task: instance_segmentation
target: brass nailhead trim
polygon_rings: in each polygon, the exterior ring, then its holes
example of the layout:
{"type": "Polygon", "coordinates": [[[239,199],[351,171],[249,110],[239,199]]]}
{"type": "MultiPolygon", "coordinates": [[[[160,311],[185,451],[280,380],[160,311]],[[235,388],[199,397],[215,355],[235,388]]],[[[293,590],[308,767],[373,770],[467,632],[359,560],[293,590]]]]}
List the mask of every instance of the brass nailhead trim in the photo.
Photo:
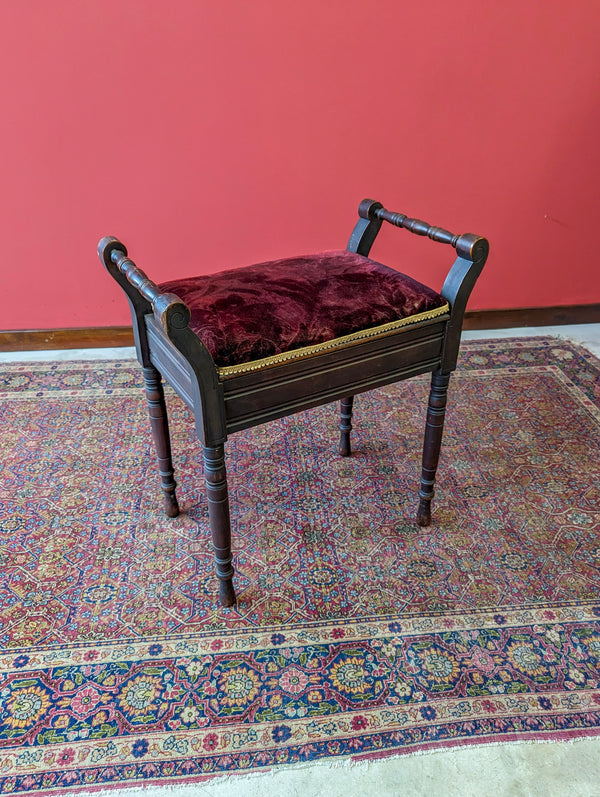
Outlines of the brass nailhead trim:
{"type": "Polygon", "coordinates": [[[442,307],[407,317],[375,327],[356,332],[321,343],[284,352],[261,359],[227,367],[217,368],[220,379],[227,379],[238,375],[268,368],[294,360],[310,357],[329,350],[340,349],[359,343],[368,338],[381,337],[391,334],[399,328],[445,315],[449,312],[449,306],[446,302],[442,307]]]}

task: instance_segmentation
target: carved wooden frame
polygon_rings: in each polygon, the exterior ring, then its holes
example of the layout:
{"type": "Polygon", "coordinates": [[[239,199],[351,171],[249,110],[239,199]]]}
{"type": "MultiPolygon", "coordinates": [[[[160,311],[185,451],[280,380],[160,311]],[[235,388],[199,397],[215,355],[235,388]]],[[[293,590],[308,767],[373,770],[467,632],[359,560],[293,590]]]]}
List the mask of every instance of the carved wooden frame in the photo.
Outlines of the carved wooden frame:
{"type": "Polygon", "coordinates": [[[129,257],[124,244],[114,237],[104,237],[97,246],[100,259],[125,292],[130,303],[137,354],[143,369],[152,429],[157,452],[167,515],[176,516],[178,512],[168,426],[161,374],[194,414],[197,433],[203,446],[204,468],[210,521],[221,604],[228,606],[235,602],[224,445],[230,433],[332,401],[341,400],[340,454],[349,455],[353,395],[425,372],[433,372],[425,432],[418,524],[428,526],[442,436],[448,383],[457,361],[463,318],[467,300],[488,256],[488,240],[472,234],[456,235],[422,221],[386,210],[381,203],[366,199],[359,204],[359,216],[346,249],[367,257],[383,222],[453,247],[458,255],[447,276],[441,292],[450,307],[446,314],[402,327],[388,335],[360,341],[348,347],[322,351],[318,354],[224,378],[204,345],[189,326],[190,310],[175,294],[163,293],[129,257]]]}

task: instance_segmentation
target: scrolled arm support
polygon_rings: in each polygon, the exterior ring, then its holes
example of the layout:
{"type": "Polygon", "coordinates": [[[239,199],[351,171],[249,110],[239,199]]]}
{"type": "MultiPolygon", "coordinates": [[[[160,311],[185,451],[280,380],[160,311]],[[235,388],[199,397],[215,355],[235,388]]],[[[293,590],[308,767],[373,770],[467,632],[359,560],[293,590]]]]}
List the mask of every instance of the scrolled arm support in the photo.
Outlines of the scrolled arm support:
{"type": "Polygon", "coordinates": [[[175,329],[180,330],[188,326],[191,315],[189,307],[178,298],[175,294],[169,293],[161,293],[154,301],[152,306],[156,318],[158,319],[165,330],[175,329]]]}
{"type": "Polygon", "coordinates": [[[101,261],[112,276],[127,294],[132,311],[133,327],[139,361],[145,367],[156,366],[150,346],[147,327],[147,316],[151,313],[175,347],[186,360],[194,377],[192,386],[198,433],[203,442],[208,441],[212,444],[222,443],[226,438],[222,391],[215,364],[208,350],[189,326],[191,314],[189,307],[174,294],[163,292],[128,256],[126,247],[117,239],[111,236],[102,239],[98,246],[98,253],[101,261]]]}
{"type": "Polygon", "coordinates": [[[98,251],[101,260],[114,277],[122,275],[127,281],[150,306],[157,320],[168,334],[170,329],[183,329],[188,325],[190,318],[190,310],[175,294],[163,293],[160,289],[129,257],[125,245],[117,239],[112,237],[105,237],[99,242],[98,251]]]}
{"type": "Polygon", "coordinates": [[[414,234],[427,237],[434,241],[452,246],[456,251],[457,257],[445,280],[441,293],[451,307],[451,317],[448,324],[442,361],[442,371],[449,372],[456,367],[463,317],[467,301],[488,256],[489,244],[485,238],[469,233],[459,235],[421,220],[388,210],[379,202],[369,199],[363,199],[360,204],[358,210],[359,219],[353,231],[347,249],[367,257],[383,222],[405,229],[414,234]]]}

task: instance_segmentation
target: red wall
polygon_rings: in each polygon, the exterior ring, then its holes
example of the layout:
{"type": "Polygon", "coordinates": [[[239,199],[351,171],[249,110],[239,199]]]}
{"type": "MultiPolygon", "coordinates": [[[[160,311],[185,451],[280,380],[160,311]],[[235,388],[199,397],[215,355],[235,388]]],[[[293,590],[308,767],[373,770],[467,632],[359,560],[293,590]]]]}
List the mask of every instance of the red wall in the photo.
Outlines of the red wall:
{"type": "MultiPolygon", "coordinates": [[[[136,262],[157,280],[294,253],[344,246],[363,195],[456,232],[473,231],[489,236],[493,252],[469,306],[480,309],[600,302],[597,233],[600,215],[599,78],[600,4],[595,0],[425,0],[412,4],[389,0],[212,0],[26,0],[2,3],[0,18],[4,118],[0,126],[3,302],[0,328],[14,329],[128,324],[126,303],[96,259],[95,246],[102,234],[122,236],[136,262]]],[[[373,253],[412,272],[440,287],[451,251],[391,228],[373,253]]]]}

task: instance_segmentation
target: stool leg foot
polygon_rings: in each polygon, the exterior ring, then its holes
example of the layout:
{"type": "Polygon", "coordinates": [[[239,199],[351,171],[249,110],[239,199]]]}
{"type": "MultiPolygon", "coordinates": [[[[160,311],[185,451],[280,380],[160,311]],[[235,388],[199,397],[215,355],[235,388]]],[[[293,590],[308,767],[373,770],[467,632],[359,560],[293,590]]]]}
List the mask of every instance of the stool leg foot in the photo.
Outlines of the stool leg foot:
{"type": "Polygon", "coordinates": [[[352,396],[341,399],[340,406],[340,422],[339,426],[340,430],[339,452],[341,456],[347,457],[351,455],[350,433],[352,429],[351,419],[352,420],[353,403],[354,397],[352,396]]]}
{"type": "Polygon", "coordinates": [[[212,447],[204,447],[203,451],[204,467],[211,534],[215,557],[215,563],[216,573],[219,580],[219,599],[222,606],[227,607],[234,605],[236,601],[236,597],[232,581],[234,570],[232,564],[231,541],[231,531],[226,470],[224,459],[224,449],[223,445],[212,447]]]}
{"type": "Polygon", "coordinates": [[[423,451],[421,483],[419,493],[420,502],[417,517],[418,526],[428,526],[431,521],[431,503],[434,493],[434,487],[441,446],[447,398],[447,391],[450,378],[450,373],[433,372],[427,414],[423,451]]]}
{"type": "Polygon", "coordinates": [[[224,580],[219,582],[219,601],[223,607],[233,607],[236,603],[236,596],[232,581],[230,580],[224,580]]]}
{"type": "Polygon", "coordinates": [[[158,460],[162,488],[164,495],[166,515],[170,517],[175,517],[180,513],[176,495],[176,483],[172,461],[168,418],[161,375],[156,368],[150,366],[143,368],[144,381],[153,438],[158,460]]]}
{"type": "Polygon", "coordinates": [[[431,500],[420,499],[419,506],[417,514],[417,524],[421,527],[426,527],[430,525],[431,521],[431,500]]]}

